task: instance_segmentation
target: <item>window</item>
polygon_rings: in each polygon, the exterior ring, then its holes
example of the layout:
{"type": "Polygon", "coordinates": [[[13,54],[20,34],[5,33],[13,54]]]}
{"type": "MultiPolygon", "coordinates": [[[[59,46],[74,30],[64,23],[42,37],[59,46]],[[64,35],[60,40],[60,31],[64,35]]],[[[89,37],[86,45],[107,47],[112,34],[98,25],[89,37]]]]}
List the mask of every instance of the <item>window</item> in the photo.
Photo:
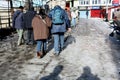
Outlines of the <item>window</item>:
{"type": "Polygon", "coordinates": [[[99,5],[97,4],[105,5],[108,1],[108,4],[112,4],[112,1],[114,0],[79,0],[79,4],[82,5],[90,5],[88,4],[93,5],[91,4],[95,5],[99,5]]]}
{"type": "Polygon", "coordinates": [[[92,4],[100,4],[100,0],[92,0],[92,4]]]}
{"type": "Polygon", "coordinates": [[[79,0],[79,3],[83,5],[89,4],[90,0],[79,0]]]}

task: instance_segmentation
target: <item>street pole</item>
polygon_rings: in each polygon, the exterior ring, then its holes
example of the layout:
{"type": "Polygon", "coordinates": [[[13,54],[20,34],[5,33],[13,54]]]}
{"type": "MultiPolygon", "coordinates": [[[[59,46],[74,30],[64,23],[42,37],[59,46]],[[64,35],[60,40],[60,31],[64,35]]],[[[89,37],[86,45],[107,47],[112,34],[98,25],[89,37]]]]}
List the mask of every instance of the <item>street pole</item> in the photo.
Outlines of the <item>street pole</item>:
{"type": "Polygon", "coordinates": [[[10,9],[9,8],[10,8],[9,4],[10,6],[9,1],[10,0],[8,0],[8,26],[11,27],[10,22],[10,9]]]}
{"type": "Polygon", "coordinates": [[[106,2],[106,15],[105,16],[106,20],[104,21],[108,22],[108,0],[106,2]]]}
{"type": "Polygon", "coordinates": [[[10,6],[12,10],[13,7],[12,0],[5,0],[8,1],[8,26],[11,27],[10,22],[10,6]]]}
{"type": "Polygon", "coordinates": [[[74,7],[74,0],[71,0],[72,5],[70,6],[74,7]]]}

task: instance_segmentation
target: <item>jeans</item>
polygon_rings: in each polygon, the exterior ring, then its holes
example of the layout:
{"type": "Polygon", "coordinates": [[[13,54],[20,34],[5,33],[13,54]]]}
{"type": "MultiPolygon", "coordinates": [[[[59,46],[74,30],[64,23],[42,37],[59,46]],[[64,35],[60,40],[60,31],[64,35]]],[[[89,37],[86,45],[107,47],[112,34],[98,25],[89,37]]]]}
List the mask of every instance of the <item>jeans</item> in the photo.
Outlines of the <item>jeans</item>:
{"type": "Polygon", "coordinates": [[[76,18],[72,18],[71,24],[74,28],[76,25],[76,18]]]}
{"type": "Polygon", "coordinates": [[[23,35],[24,31],[23,29],[17,29],[18,36],[19,36],[17,45],[19,45],[23,42],[21,41],[24,41],[23,35]]]}
{"type": "Polygon", "coordinates": [[[34,42],[33,30],[31,29],[27,29],[27,38],[26,42],[28,45],[31,41],[32,45],[34,42]]]}
{"type": "Polygon", "coordinates": [[[59,53],[62,48],[63,50],[64,44],[64,33],[55,33],[53,34],[54,40],[54,47],[55,53],[59,53]]]}
{"type": "Polygon", "coordinates": [[[37,52],[39,52],[43,50],[44,51],[48,50],[47,49],[47,45],[46,41],[48,40],[43,39],[45,40],[37,40],[37,52]],[[43,46],[42,47],[42,45],[43,45],[43,46]]]}

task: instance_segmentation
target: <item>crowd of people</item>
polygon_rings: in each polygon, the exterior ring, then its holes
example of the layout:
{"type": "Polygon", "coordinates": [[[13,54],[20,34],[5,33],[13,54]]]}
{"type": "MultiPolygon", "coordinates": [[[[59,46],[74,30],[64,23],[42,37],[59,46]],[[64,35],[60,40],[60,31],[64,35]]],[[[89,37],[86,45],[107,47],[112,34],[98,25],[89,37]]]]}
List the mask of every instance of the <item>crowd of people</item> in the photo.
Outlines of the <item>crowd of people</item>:
{"type": "Polygon", "coordinates": [[[47,43],[49,36],[52,36],[54,41],[54,55],[59,55],[60,53],[64,48],[65,47],[64,42],[64,35],[66,31],[70,32],[71,30],[71,23],[73,19],[73,26],[77,25],[76,24],[75,20],[76,16],[75,17],[75,13],[73,17],[72,16],[70,10],[69,10],[66,8],[65,10],[63,9],[58,5],[55,6],[55,7],[46,14],[46,13],[45,9],[41,8],[40,7],[39,13],[35,12],[33,7],[32,7],[24,13],[24,7],[22,6],[19,7],[19,10],[15,11],[13,15],[12,22],[13,26],[16,30],[18,34],[18,40],[17,45],[19,46],[24,43],[27,45],[32,45],[36,44],[36,49],[37,57],[41,58],[48,52],[47,47],[47,43]],[[26,32],[26,36],[24,38],[24,32],[26,32]]]}

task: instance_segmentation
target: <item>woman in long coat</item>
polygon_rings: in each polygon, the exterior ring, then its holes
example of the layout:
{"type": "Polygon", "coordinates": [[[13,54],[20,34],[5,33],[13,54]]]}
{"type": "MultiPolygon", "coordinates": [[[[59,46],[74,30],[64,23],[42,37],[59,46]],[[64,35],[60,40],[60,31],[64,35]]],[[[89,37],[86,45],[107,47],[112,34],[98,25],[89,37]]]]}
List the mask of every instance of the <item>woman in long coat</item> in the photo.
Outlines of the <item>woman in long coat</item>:
{"type": "Polygon", "coordinates": [[[34,17],[32,21],[32,25],[34,34],[34,38],[37,42],[37,47],[36,45],[37,51],[37,55],[40,59],[43,55],[43,53],[46,53],[47,49],[46,51],[47,47],[47,46],[46,42],[48,38],[49,34],[49,27],[51,27],[51,21],[49,17],[45,14],[45,10],[44,9],[40,9],[40,10],[39,14],[34,17]],[[43,50],[42,47],[42,43],[43,45],[43,50]]]}

